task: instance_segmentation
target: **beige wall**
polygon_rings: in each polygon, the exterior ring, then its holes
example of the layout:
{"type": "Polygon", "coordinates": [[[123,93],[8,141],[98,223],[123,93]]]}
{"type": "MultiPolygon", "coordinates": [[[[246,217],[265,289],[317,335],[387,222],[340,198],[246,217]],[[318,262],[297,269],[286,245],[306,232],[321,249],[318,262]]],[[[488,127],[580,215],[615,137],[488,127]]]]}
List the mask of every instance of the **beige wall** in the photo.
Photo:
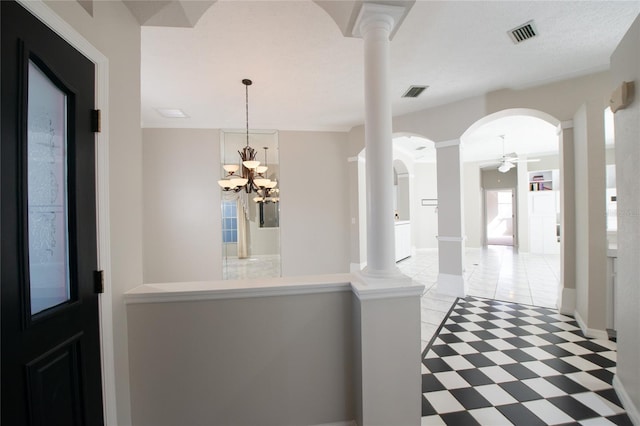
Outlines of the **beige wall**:
{"type": "Polygon", "coordinates": [[[412,216],[412,230],[414,245],[417,249],[436,249],[438,245],[436,237],[438,233],[438,217],[437,208],[432,206],[421,206],[421,199],[438,199],[437,182],[436,163],[416,163],[414,167],[413,190],[413,195],[411,201],[413,204],[415,213],[412,216]]]}
{"type": "Polygon", "coordinates": [[[118,413],[117,425],[122,426],[130,424],[129,371],[127,343],[126,314],[123,302],[123,293],[142,283],[142,156],[140,118],[140,27],[128,10],[121,2],[93,2],[93,18],[78,3],[70,1],[46,1],[50,7],[104,55],[109,59],[109,182],[112,302],[116,382],[116,393],[118,413]]]}
{"type": "Polygon", "coordinates": [[[143,205],[144,219],[143,223],[144,237],[144,282],[200,281],[221,279],[221,228],[220,191],[217,182],[220,172],[219,131],[206,129],[144,129],[143,134],[143,205]]]}
{"type": "Polygon", "coordinates": [[[332,132],[313,132],[279,131],[279,141],[281,174],[280,179],[281,199],[280,203],[282,268],[283,276],[349,272],[350,235],[350,221],[348,171],[348,139],[346,133],[332,132]]]}
{"type": "Polygon", "coordinates": [[[640,286],[638,280],[640,273],[640,242],[637,237],[640,233],[640,192],[637,187],[640,180],[640,95],[639,87],[640,83],[640,18],[637,18],[611,58],[612,78],[609,88],[612,90],[624,81],[635,81],[635,101],[626,109],[618,111],[615,115],[615,127],[616,139],[615,146],[617,162],[616,166],[618,206],[618,255],[616,317],[618,343],[617,364],[614,385],[627,410],[636,424],[640,424],[640,335],[640,310],[638,306],[640,299],[640,286]]]}

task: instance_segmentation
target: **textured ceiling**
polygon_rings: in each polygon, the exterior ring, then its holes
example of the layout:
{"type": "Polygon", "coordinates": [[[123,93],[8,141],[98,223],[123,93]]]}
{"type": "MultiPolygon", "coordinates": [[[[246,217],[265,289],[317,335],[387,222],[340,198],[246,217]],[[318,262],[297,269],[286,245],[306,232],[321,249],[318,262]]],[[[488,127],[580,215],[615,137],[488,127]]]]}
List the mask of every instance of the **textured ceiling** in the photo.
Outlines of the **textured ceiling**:
{"type": "MultiPolygon", "coordinates": [[[[144,127],[244,128],[245,107],[243,77],[255,81],[249,90],[249,118],[251,127],[258,129],[344,131],[363,123],[363,40],[343,36],[341,27],[351,19],[352,11],[341,2],[335,3],[333,17],[312,0],[269,1],[218,0],[205,10],[193,28],[174,28],[147,26],[142,27],[142,118],[144,127]],[[190,118],[168,119],[159,115],[155,108],[181,108],[190,118]],[[345,15],[341,21],[333,18],[342,10],[345,15]]],[[[417,0],[391,42],[391,90],[394,116],[502,89],[532,86],[607,69],[611,53],[640,10],[640,1],[423,1],[417,0]],[[540,36],[515,46],[507,35],[507,31],[533,18],[540,36]],[[401,95],[411,84],[430,85],[418,99],[402,99],[401,95]]]]}

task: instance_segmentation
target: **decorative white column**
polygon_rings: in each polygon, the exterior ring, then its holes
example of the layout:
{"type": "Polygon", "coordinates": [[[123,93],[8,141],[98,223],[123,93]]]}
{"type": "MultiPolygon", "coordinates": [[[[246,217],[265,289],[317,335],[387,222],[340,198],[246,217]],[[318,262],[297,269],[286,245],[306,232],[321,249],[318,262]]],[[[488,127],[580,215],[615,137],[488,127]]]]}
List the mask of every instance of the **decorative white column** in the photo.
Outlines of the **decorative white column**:
{"type": "Polygon", "coordinates": [[[356,381],[355,390],[357,424],[370,426],[407,425],[419,425],[421,413],[420,327],[420,299],[424,286],[401,274],[395,263],[395,234],[393,200],[392,117],[389,90],[389,52],[390,36],[407,10],[402,7],[363,3],[354,28],[354,35],[364,38],[365,114],[367,257],[367,265],[352,283],[354,294],[354,332],[356,381]]]}
{"type": "Polygon", "coordinates": [[[438,248],[439,270],[437,285],[437,292],[463,298],[466,294],[466,286],[464,276],[464,262],[465,238],[464,231],[462,193],[463,189],[462,178],[462,160],[459,140],[435,142],[437,165],[438,211],[438,248]]]}
{"type": "Polygon", "coordinates": [[[393,199],[392,130],[392,115],[389,88],[389,53],[390,35],[398,21],[405,11],[403,7],[364,3],[354,27],[354,34],[362,37],[364,41],[365,118],[366,182],[367,204],[366,208],[367,218],[367,265],[363,272],[365,277],[389,279],[403,277],[395,263],[395,237],[393,199]]]}

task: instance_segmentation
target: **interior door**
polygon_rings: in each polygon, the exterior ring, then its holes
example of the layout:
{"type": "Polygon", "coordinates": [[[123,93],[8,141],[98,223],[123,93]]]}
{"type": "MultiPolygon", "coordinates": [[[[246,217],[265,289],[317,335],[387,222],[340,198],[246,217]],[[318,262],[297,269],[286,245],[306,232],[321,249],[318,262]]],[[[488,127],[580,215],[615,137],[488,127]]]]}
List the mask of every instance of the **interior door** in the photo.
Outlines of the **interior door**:
{"type": "Polygon", "coordinates": [[[95,170],[95,136],[90,125],[94,106],[94,65],[14,1],[0,1],[1,53],[1,96],[0,157],[1,195],[1,382],[2,388],[1,422],[7,425],[103,425],[98,299],[94,286],[94,273],[97,261],[95,170]]]}
{"type": "Polygon", "coordinates": [[[486,239],[488,245],[504,245],[513,246],[515,237],[515,214],[514,189],[502,189],[498,190],[485,190],[486,226],[486,239]]]}

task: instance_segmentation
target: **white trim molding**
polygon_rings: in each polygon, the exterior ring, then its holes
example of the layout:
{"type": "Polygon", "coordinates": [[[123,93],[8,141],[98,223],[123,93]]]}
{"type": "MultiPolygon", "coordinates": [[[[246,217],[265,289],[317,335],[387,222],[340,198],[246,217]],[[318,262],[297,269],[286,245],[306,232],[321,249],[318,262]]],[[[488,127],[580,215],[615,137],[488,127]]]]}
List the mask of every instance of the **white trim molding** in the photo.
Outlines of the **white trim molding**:
{"type": "Polygon", "coordinates": [[[462,242],[466,240],[466,237],[450,236],[436,236],[436,238],[438,241],[447,242],[462,242]]]}
{"type": "Polygon", "coordinates": [[[112,288],[111,280],[109,194],[109,61],[104,55],[41,0],[17,0],[22,6],[63,39],[95,64],[95,107],[101,110],[102,131],[96,134],[96,192],[98,252],[98,268],[104,271],[104,293],[100,295],[99,304],[103,397],[104,421],[106,425],[117,425],[117,417],[115,374],[115,364],[113,332],[112,288]]]}
{"type": "Polygon", "coordinates": [[[451,296],[458,297],[466,297],[466,283],[463,276],[459,275],[439,273],[436,286],[438,293],[451,296]]]}
{"type": "Polygon", "coordinates": [[[424,285],[409,280],[409,282],[398,285],[394,285],[391,283],[385,286],[371,286],[361,282],[357,281],[352,282],[352,290],[359,300],[387,299],[409,297],[419,297],[423,294],[425,287],[424,285]]]}
{"type": "Polygon", "coordinates": [[[560,288],[558,292],[557,307],[561,314],[572,316],[576,309],[576,289],[570,288],[560,288]]]}
{"type": "Polygon", "coordinates": [[[563,130],[565,129],[569,129],[574,127],[574,123],[573,120],[571,120],[561,121],[560,125],[563,130]]]}
{"type": "Polygon", "coordinates": [[[389,33],[394,33],[400,25],[402,20],[408,11],[406,7],[382,4],[371,3],[367,2],[362,4],[353,26],[352,33],[353,37],[362,38],[363,27],[367,25],[371,21],[385,20],[389,27],[389,33]]]}
{"type": "Polygon", "coordinates": [[[355,263],[353,262],[351,263],[350,264],[350,271],[351,273],[355,273],[359,272],[365,268],[366,266],[366,262],[359,263],[355,263]]]}
{"type": "Polygon", "coordinates": [[[585,322],[581,317],[577,309],[574,313],[574,317],[584,335],[589,338],[593,338],[597,339],[608,340],[608,334],[606,330],[592,329],[587,327],[585,322]]]}
{"type": "Polygon", "coordinates": [[[616,393],[628,415],[634,425],[640,425],[640,412],[639,407],[636,406],[626,390],[623,384],[620,380],[618,374],[615,374],[612,383],[614,389],[616,393]]]}
{"type": "Polygon", "coordinates": [[[454,146],[458,146],[462,145],[460,139],[453,139],[453,140],[434,142],[434,147],[437,149],[449,147],[454,146]]]}

